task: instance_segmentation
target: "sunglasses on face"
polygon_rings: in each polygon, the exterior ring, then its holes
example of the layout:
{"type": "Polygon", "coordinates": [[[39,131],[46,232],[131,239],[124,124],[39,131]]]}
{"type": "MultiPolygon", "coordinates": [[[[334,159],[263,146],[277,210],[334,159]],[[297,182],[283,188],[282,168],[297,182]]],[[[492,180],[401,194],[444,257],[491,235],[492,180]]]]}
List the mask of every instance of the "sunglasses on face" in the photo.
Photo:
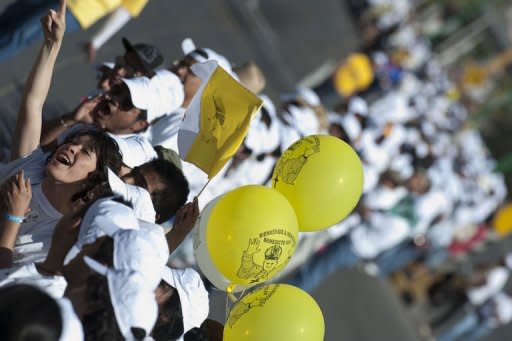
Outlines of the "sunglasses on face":
{"type": "Polygon", "coordinates": [[[118,107],[124,111],[128,111],[134,108],[134,106],[131,99],[130,92],[127,86],[123,82],[118,82],[112,86],[111,90],[107,94],[106,99],[114,105],[118,107]]]}

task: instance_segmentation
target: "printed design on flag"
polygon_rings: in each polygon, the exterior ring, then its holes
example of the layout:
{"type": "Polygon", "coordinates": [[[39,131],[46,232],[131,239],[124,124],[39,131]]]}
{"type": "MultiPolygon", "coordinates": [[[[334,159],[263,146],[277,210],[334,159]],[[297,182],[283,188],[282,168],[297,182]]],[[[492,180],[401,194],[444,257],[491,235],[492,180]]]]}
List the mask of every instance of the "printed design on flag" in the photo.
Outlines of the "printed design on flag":
{"type": "Polygon", "coordinates": [[[308,158],[317,153],[320,152],[320,139],[316,136],[310,136],[296,142],[287,149],[277,163],[275,171],[276,173],[273,186],[275,187],[278,181],[282,181],[287,184],[293,185],[297,177],[298,177],[304,166],[307,162],[308,158]]]}
{"type": "Polygon", "coordinates": [[[212,95],[212,101],[215,109],[214,111],[214,115],[206,115],[206,119],[210,123],[206,126],[210,128],[202,133],[202,138],[205,143],[210,144],[217,144],[219,133],[225,123],[226,111],[225,107],[221,98],[215,91],[212,95]]]}
{"type": "Polygon", "coordinates": [[[280,285],[271,285],[266,287],[265,287],[256,294],[246,296],[233,307],[230,313],[228,323],[229,327],[233,328],[233,327],[240,319],[240,318],[246,314],[252,309],[264,306],[267,302],[275,293],[279,289],[280,285]]]}
{"type": "Polygon", "coordinates": [[[241,264],[237,272],[237,276],[242,279],[249,279],[251,283],[256,283],[264,281],[270,278],[281,270],[288,262],[295,248],[296,242],[295,237],[289,232],[283,229],[274,229],[260,233],[258,237],[252,238],[248,241],[248,245],[241,258],[241,264]],[[262,246],[262,242],[264,246],[264,252],[262,246]]]}

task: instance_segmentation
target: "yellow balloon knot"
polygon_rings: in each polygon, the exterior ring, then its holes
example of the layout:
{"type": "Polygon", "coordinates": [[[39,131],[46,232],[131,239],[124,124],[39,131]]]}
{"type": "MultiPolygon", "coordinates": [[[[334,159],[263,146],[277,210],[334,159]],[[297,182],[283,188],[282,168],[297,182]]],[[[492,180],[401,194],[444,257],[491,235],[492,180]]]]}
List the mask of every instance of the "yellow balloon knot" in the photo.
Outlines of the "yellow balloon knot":
{"type": "Polygon", "coordinates": [[[232,293],[234,290],[236,286],[236,284],[230,284],[227,288],[227,290],[226,288],[227,293],[232,293]]]}

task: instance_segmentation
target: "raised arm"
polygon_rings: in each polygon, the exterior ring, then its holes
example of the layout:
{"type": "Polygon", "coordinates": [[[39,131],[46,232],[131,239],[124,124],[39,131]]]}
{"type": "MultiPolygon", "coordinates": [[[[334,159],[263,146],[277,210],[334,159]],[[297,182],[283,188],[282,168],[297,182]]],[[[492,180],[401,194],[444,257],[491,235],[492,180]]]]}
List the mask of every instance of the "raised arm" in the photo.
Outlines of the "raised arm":
{"type": "Polygon", "coordinates": [[[171,254],[177,249],[193,228],[195,225],[195,223],[199,216],[198,198],[196,197],[192,202],[185,205],[177,211],[173,227],[166,235],[166,237],[169,249],[169,253],[171,254]]]}
{"type": "Polygon", "coordinates": [[[32,152],[39,145],[42,125],[42,114],[43,106],[46,100],[51,82],[54,67],[62,42],[65,30],[66,0],[60,0],[60,7],[58,12],[50,10],[49,14],[42,18],[42,28],[44,35],[44,41],[27,80],[22,98],[22,102],[18,116],[16,127],[12,140],[11,151],[11,160],[15,160],[32,152]]]}

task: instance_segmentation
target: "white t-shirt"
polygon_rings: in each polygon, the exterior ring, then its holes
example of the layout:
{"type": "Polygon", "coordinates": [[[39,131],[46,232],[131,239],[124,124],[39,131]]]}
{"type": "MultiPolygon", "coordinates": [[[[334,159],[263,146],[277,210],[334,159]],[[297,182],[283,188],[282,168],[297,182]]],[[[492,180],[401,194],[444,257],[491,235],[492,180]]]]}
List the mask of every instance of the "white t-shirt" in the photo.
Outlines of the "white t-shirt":
{"type": "Polygon", "coordinates": [[[469,289],[467,293],[469,299],[472,304],[476,306],[480,305],[499,292],[503,289],[509,276],[509,272],[507,268],[499,266],[489,271],[487,275],[487,279],[486,284],[475,288],[469,289]]]}
{"type": "Polygon", "coordinates": [[[177,134],[183,120],[186,109],[181,107],[172,112],[161,117],[149,126],[145,134],[153,146],[157,146],[160,145],[166,148],[172,149],[176,151],[178,150],[177,145],[177,134]]]}
{"type": "Polygon", "coordinates": [[[30,154],[4,165],[0,166],[0,181],[4,182],[10,177],[14,175],[22,168],[25,172],[25,176],[31,180],[32,188],[32,199],[30,205],[30,212],[27,216],[25,222],[21,224],[14,249],[13,260],[14,265],[20,265],[43,260],[45,257],[49,248],[54,227],[62,216],[49,202],[41,190],[41,181],[46,177],[45,172],[45,165],[48,154],[43,152],[41,148],[38,148],[30,154]]]}
{"type": "Polygon", "coordinates": [[[39,273],[36,268],[35,263],[30,263],[19,267],[1,270],[0,273],[0,287],[8,285],[24,284],[33,285],[39,288],[54,298],[62,298],[67,285],[67,283],[63,276],[45,276],[39,273]]]}

